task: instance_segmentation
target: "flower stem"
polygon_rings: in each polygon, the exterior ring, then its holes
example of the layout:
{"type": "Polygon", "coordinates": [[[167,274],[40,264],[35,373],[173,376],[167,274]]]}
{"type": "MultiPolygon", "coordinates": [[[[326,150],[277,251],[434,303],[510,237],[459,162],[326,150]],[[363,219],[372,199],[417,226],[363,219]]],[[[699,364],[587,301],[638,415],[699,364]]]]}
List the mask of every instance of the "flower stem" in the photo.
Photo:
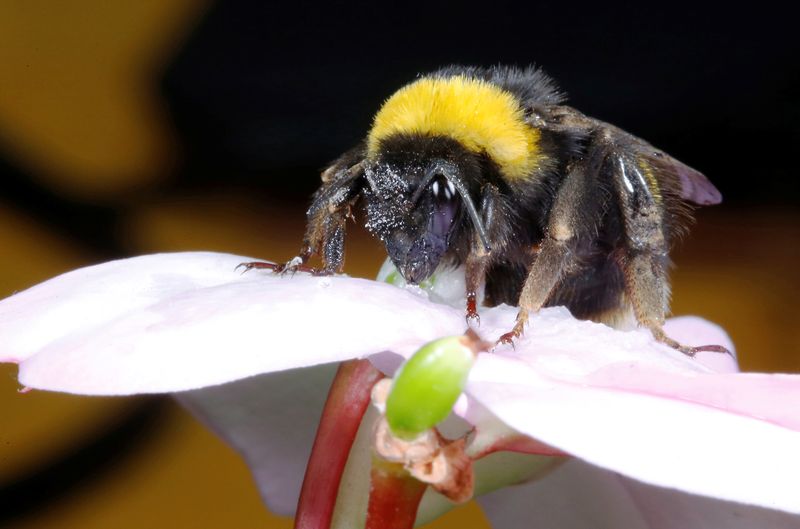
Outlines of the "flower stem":
{"type": "Polygon", "coordinates": [[[295,529],[329,529],[343,471],[363,416],[370,402],[370,392],[375,383],[383,377],[382,373],[373,367],[368,360],[352,360],[341,364],[331,386],[322,414],[301,490],[295,521],[295,529]]]}
{"type": "Polygon", "coordinates": [[[374,457],[371,473],[371,483],[366,525],[366,529],[413,529],[419,504],[428,485],[412,477],[406,472],[401,464],[388,462],[378,457],[374,457]]]}

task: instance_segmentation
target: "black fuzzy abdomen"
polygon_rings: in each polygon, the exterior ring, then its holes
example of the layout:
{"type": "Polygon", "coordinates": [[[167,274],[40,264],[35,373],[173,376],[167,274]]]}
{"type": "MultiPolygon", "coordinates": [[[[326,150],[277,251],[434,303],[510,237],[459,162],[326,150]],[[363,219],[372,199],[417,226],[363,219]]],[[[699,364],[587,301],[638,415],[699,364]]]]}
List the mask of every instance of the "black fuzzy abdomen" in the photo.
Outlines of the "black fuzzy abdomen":
{"type": "Polygon", "coordinates": [[[625,287],[623,274],[618,262],[612,255],[605,255],[597,258],[591,265],[582,267],[565,278],[556,288],[548,300],[545,306],[566,306],[575,317],[582,319],[588,319],[605,322],[609,315],[623,308],[625,287]]]}
{"type": "MultiPolygon", "coordinates": [[[[576,318],[604,321],[608,314],[623,308],[624,298],[624,277],[617,259],[612,254],[595,254],[591,260],[574,267],[556,287],[545,305],[550,306],[566,306],[576,318]]],[[[491,266],[487,273],[485,298],[484,303],[488,306],[494,306],[505,303],[517,307],[521,290],[529,269],[524,263],[503,261],[491,266]]]]}
{"type": "MultiPolygon", "coordinates": [[[[605,322],[612,321],[617,313],[627,308],[625,293],[625,281],[620,257],[623,253],[620,226],[615,217],[607,214],[604,219],[603,228],[596,239],[585,239],[577,244],[565,275],[555,287],[544,306],[566,306],[576,318],[605,322]]],[[[534,257],[520,250],[516,252],[510,252],[506,259],[493,263],[487,272],[486,281],[486,291],[484,303],[490,307],[504,303],[517,307],[522,288],[534,257]]]]}

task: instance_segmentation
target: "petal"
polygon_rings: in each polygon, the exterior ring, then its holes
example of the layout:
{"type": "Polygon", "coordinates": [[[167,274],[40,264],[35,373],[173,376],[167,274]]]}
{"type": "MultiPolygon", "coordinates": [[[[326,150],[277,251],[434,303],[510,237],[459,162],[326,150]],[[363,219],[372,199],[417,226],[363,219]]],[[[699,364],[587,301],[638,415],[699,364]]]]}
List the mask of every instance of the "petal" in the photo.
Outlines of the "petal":
{"type": "Polygon", "coordinates": [[[336,370],[335,363],[314,367],[262,375],[217,386],[175,394],[180,402],[242,455],[254,476],[264,501],[271,511],[277,514],[290,516],[294,514],[306,466],[311,450],[320,415],[330,385],[336,370]]]}
{"type": "MultiPolygon", "coordinates": [[[[483,355],[476,365],[466,391],[509,425],[519,431],[589,462],[648,483],[723,499],[800,513],[800,497],[797,493],[800,464],[796,449],[800,444],[800,426],[794,412],[800,405],[800,376],[784,376],[662,372],[656,375],[652,368],[634,363],[614,367],[615,375],[628,369],[630,376],[616,377],[587,375],[560,380],[521,362],[497,356],[483,355]]],[[[597,340],[596,349],[611,349],[615,345],[597,340]]]]}
{"type": "Polygon", "coordinates": [[[244,258],[222,254],[200,253],[179,253],[154,255],[114,261],[75,270],[56,277],[3,300],[0,305],[0,361],[23,361],[50,343],[66,335],[105,324],[176,293],[191,289],[218,285],[224,281],[220,270],[231,271],[244,258]]]}
{"type": "Polygon", "coordinates": [[[460,310],[428,302],[425,298],[383,283],[344,277],[281,276],[257,271],[242,274],[233,270],[245,257],[210,253],[183,253],[146,256],[107,263],[67,273],[0,302],[0,358],[20,361],[20,381],[30,387],[86,394],[122,394],[181,391],[219,384],[259,374],[359,357],[389,349],[408,355],[421,344],[440,336],[463,332],[464,324],[460,310]]]}
{"type": "MultiPolygon", "coordinates": [[[[575,319],[564,306],[543,309],[531,317],[524,334],[513,347],[507,346],[498,347],[494,354],[516,360],[535,369],[541,373],[567,379],[577,379],[611,365],[630,365],[645,366],[656,371],[692,374],[710,373],[712,370],[701,363],[671,348],[656,342],[647,329],[637,329],[626,331],[616,330],[603,324],[575,319]]],[[[485,310],[481,314],[481,334],[487,336],[498,336],[512,327],[517,310],[506,306],[485,310]]],[[[698,319],[689,320],[705,331],[716,326],[698,319]]],[[[683,328],[679,320],[673,330],[683,328]]]]}
{"type": "Polygon", "coordinates": [[[571,460],[540,480],[494,492],[477,500],[494,527],[506,529],[520,529],[532,527],[543,529],[790,529],[800,527],[800,517],[777,511],[692,495],[673,490],[650,486],[593,466],[579,460],[571,460]]]}
{"type": "Polygon", "coordinates": [[[492,526],[499,529],[526,529],[534,527],[540,529],[647,529],[646,524],[636,505],[613,473],[598,469],[578,460],[570,460],[540,479],[525,484],[498,490],[477,499],[492,526]]]}
{"type": "Polygon", "coordinates": [[[676,490],[656,487],[616,475],[619,480],[628,491],[642,513],[650,528],[657,529],[754,529],[800,529],[800,516],[755,506],[687,494],[676,490]]]}

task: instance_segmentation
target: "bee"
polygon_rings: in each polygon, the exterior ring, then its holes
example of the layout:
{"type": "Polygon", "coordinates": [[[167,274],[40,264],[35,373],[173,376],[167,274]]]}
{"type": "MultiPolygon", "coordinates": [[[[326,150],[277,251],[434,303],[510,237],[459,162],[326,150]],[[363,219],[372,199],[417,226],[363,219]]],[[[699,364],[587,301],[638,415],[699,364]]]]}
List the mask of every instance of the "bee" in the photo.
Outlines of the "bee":
{"type": "MultiPolygon", "coordinates": [[[[631,316],[658,340],[691,356],[700,350],[725,351],[719,346],[687,347],[668,337],[662,327],[669,308],[669,247],[689,224],[692,205],[719,204],[722,195],[704,175],[633,135],[564,104],[565,96],[539,68],[451,66],[418,78],[391,95],[381,106],[365,139],[334,162],[321,175],[322,182],[307,212],[307,227],[301,253],[286,264],[271,267],[280,272],[305,268],[323,274],[341,272],[344,260],[345,224],[355,210],[361,211],[367,229],[384,243],[388,256],[408,283],[422,283],[440,266],[465,266],[466,279],[466,319],[479,321],[476,298],[479,286],[485,282],[484,304],[490,306],[505,303],[519,307],[515,325],[497,343],[510,343],[521,334],[530,315],[543,307],[564,305],[578,318],[616,324],[631,316]],[[313,255],[321,257],[322,269],[310,269],[305,265],[313,255]]],[[[258,263],[245,263],[246,268],[259,267],[258,263]]]]}

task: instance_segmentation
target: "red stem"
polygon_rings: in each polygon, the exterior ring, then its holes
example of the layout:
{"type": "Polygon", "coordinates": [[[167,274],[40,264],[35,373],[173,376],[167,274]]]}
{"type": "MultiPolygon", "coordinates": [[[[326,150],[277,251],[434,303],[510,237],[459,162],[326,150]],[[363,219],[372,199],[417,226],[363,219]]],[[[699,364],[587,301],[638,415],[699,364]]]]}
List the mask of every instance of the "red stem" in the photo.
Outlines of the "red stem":
{"type": "Polygon", "coordinates": [[[387,462],[376,457],[373,461],[371,472],[371,483],[366,525],[364,529],[412,529],[415,523],[418,507],[427,486],[428,485],[411,477],[400,464],[387,462]]]}
{"type": "Polygon", "coordinates": [[[349,454],[363,416],[370,402],[371,387],[384,376],[381,372],[374,368],[368,360],[352,360],[341,364],[332,383],[320,421],[311,454],[309,459],[299,500],[295,521],[295,529],[329,529],[341,479],[349,454]]]}

